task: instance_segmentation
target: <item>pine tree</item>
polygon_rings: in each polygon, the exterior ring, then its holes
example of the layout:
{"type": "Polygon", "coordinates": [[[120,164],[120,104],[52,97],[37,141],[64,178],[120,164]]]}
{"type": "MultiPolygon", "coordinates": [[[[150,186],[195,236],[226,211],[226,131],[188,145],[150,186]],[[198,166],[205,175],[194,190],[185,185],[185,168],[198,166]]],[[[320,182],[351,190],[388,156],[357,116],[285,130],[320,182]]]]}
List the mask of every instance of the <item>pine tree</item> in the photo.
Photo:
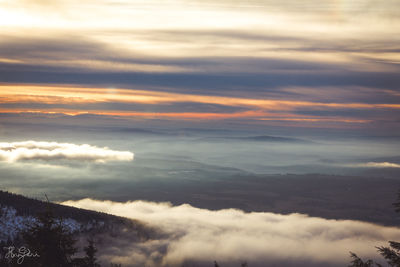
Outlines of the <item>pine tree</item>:
{"type": "Polygon", "coordinates": [[[377,248],[379,252],[385,259],[390,266],[400,267],[400,243],[392,241],[389,241],[389,247],[384,247],[382,246],[377,248]]]}
{"type": "Polygon", "coordinates": [[[374,263],[372,260],[369,260],[365,261],[365,262],[354,253],[350,252],[352,260],[353,259],[351,262],[351,265],[348,267],[372,267],[374,263]]]}
{"type": "Polygon", "coordinates": [[[25,231],[24,231],[22,235],[27,246],[33,253],[37,253],[40,257],[34,257],[26,258],[24,262],[26,266],[50,267],[48,266],[57,267],[68,267],[72,266],[72,257],[76,252],[77,250],[74,246],[76,241],[73,237],[72,233],[69,232],[63,224],[61,220],[56,220],[50,210],[48,210],[38,215],[38,220],[25,231]]]}
{"type": "MultiPolygon", "coordinates": [[[[389,241],[389,247],[383,247],[385,246],[377,247],[376,247],[378,251],[381,255],[386,261],[389,266],[396,267],[400,267],[400,243],[398,242],[393,241],[389,241]]],[[[373,260],[368,260],[365,262],[354,253],[350,252],[351,256],[353,259],[350,266],[348,267],[372,267],[375,263],[375,266],[383,266],[379,264],[372,261],[373,260]]],[[[400,213],[400,192],[399,190],[397,197],[397,202],[393,203],[396,212],[400,213]]]]}
{"type": "Polygon", "coordinates": [[[96,259],[95,255],[97,251],[97,248],[95,247],[93,238],[88,238],[87,242],[88,242],[87,248],[86,246],[84,249],[86,255],[84,258],[85,266],[88,267],[100,267],[100,266],[97,262],[97,257],[96,259]]]}

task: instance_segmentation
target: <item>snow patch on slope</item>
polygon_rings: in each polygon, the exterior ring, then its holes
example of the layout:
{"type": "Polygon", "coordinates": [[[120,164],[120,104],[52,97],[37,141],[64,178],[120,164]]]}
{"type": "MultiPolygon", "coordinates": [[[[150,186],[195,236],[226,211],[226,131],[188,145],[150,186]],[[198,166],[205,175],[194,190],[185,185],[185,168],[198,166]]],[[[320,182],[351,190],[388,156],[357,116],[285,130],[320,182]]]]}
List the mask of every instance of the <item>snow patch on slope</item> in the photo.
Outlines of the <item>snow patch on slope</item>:
{"type": "MultiPolygon", "coordinates": [[[[24,216],[18,215],[16,210],[12,207],[0,205],[0,241],[14,240],[21,232],[29,228],[29,226],[37,222],[36,218],[32,216],[24,216]]],[[[89,223],[90,224],[83,225],[75,220],[70,218],[66,218],[61,220],[61,222],[68,231],[72,233],[84,230],[90,230],[94,225],[89,223]]]]}

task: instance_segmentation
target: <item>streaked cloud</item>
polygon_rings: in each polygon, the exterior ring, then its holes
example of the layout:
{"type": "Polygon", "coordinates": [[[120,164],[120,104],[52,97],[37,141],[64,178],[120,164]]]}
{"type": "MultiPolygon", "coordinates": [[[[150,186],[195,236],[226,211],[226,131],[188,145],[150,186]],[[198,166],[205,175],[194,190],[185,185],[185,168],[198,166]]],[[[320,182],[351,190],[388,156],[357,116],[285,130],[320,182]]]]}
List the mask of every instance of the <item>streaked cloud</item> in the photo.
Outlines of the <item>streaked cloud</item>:
{"type": "Polygon", "coordinates": [[[319,63],[313,70],[318,72],[322,69],[337,69],[373,72],[398,71],[395,63],[399,61],[399,48],[396,28],[400,23],[396,12],[398,8],[395,2],[357,1],[353,4],[333,3],[321,3],[315,0],[299,3],[295,2],[257,1],[247,5],[233,0],[218,4],[202,1],[189,0],[179,1],[124,1],[112,2],[104,0],[100,1],[8,1],[3,0],[0,10],[0,24],[2,28],[1,51],[7,51],[12,53],[2,53],[3,62],[18,62],[27,64],[67,66],[86,70],[156,72],[184,72],[189,71],[222,72],[237,71],[254,73],[272,71],[290,72],[301,63],[303,68],[311,63],[319,63]],[[286,61],[283,69],[278,62],[276,68],[268,62],[286,61]],[[211,59],[218,64],[207,63],[211,59]],[[23,31],[28,26],[30,31],[23,31]]]}
{"type": "Polygon", "coordinates": [[[0,85],[2,102],[12,102],[16,103],[21,102],[30,102],[59,103],[60,101],[67,102],[81,102],[85,103],[98,102],[106,102],[115,101],[129,103],[139,103],[152,104],[161,103],[188,102],[240,106],[246,106],[260,108],[267,110],[292,110],[301,107],[328,108],[345,108],[362,109],[377,108],[400,109],[400,104],[394,103],[332,102],[302,101],[291,99],[282,99],[266,98],[262,99],[238,97],[200,95],[141,90],[108,88],[86,88],[58,86],[40,86],[18,85],[0,85]]]}
{"type": "Polygon", "coordinates": [[[36,112],[45,114],[60,113],[74,115],[87,113],[108,116],[191,120],[204,119],[224,119],[237,120],[246,118],[253,122],[268,124],[305,122],[309,126],[346,128],[350,125],[365,125],[377,129],[381,123],[398,128],[400,40],[397,33],[400,23],[398,16],[399,7],[396,1],[340,1],[320,2],[315,0],[282,2],[257,0],[244,2],[228,0],[218,2],[190,0],[109,1],[105,0],[66,1],[2,0],[0,7],[0,80],[3,84],[0,88],[1,113],[36,112]],[[136,109],[135,104],[143,105],[136,109]]]}
{"type": "Polygon", "coordinates": [[[349,262],[349,250],[356,252],[360,255],[373,258],[376,254],[375,246],[385,244],[387,240],[395,240],[400,238],[400,232],[398,228],[381,226],[357,221],[345,220],[333,220],[311,217],[301,214],[293,214],[285,215],[263,212],[245,213],[239,210],[230,209],[214,211],[196,208],[186,204],[178,206],[173,206],[168,203],[159,203],[140,201],[135,201],[123,203],[85,199],[77,201],[66,201],[61,204],[105,212],[121,216],[137,219],[146,223],[150,226],[159,228],[165,234],[157,240],[151,240],[143,243],[131,242],[125,242],[123,247],[111,246],[103,255],[103,259],[118,261],[129,266],[180,266],[186,262],[199,262],[201,266],[209,266],[215,259],[222,265],[239,265],[240,261],[247,261],[250,266],[265,266],[269,264],[289,266],[337,266],[344,265],[349,262]],[[114,256],[110,255],[110,251],[114,252],[114,256]]]}
{"type": "Polygon", "coordinates": [[[128,151],[118,151],[112,150],[106,147],[100,148],[86,144],[80,145],[68,143],[47,142],[27,141],[20,142],[0,143],[0,160],[11,162],[40,160],[45,161],[50,163],[54,161],[66,160],[79,162],[84,161],[102,163],[110,161],[129,161],[133,160],[134,154],[128,151]]]}
{"type": "MultiPolygon", "coordinates": [[[[394,101],[391,89],[383,94],[387,94],[386,99],[366,102],[362,97],[356,102],[357,98],[351,91],[349,95],[343,88],[340,98],[337,94],[333,96],[328,95],[332,88],[326,88],[328,98],[319,93],[312,97],[307,97],[308,91],[313,92],[317,89],[299,88],[300,92],[304,89],[305,93],[297,93],[293,88],[285,89],[270,96],[256,93],[250,96],[241,96],[207,95],[150,90],[134,89],[61,86],[54,85],[50,86],[4,84],[0,86],[0,111],[4,113],[36,113],[51,114],[57,113],[70,115],[91,114],[106,116],[114,116],[149,119],[155,119],[194,120],[198,119],[209,120],[220,120],[245,118],[261,122],[299,122],[316,123],[369,124],[383,117],[388,118],[385,114],[392,114],[400,111],[400,105],[394,101]],[[335,102],[327,101],[336,97],[335,102]],[[344,99],[348,95],[350,99],[344,99]],[[283,96],[288,92],[287,97],[283,96]]],[[[364,89],[368,93],[373,89],[364,89]]],[[[358,92],[363,92],[363,89],[358,88],[358,92]]]]}

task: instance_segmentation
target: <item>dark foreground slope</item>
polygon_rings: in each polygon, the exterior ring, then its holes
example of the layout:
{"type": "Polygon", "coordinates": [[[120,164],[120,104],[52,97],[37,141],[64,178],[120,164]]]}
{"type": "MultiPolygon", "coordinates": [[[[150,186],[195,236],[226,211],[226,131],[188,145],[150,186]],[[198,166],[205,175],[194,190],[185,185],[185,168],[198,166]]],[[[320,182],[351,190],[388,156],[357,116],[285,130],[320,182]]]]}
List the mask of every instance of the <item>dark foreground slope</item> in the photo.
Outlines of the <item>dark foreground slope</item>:
{"type": "Polygon", "coordinates": [[[70,207],[54,203],[30,198],[20,195],[4,191],[0,191],[0,205],[14,208],[17,212],[17,215],[24,216],[35,216],[39,213],[44,211],[50,208],[55,217],[62,218],[69,218],[73,219],[82,223],[89,222],[95,220],[99,221],[120,222],[126,222],[127,219],[120,217],[100,212],[70,207]]]}
{"type": "Polygon", "coordinates": [[[45,211],[50,210],[54,217],[66,224],[69,229],[77,235],[95,234],[107,232],[112,235],[115,235],[122,231],[129,232],[133,235],[137,236],[138,240],[148,239],[151,233],[150,228],[145,227],[141,222],[127,218],[111,215],[106,213],[71,207],[49,202],[29,198],[8,192],[0,191],[0,239],[6,239],[1,241],[18,237],[18,231],[24,230],[27,224],[34,219],[41,213],[45,211]]]}

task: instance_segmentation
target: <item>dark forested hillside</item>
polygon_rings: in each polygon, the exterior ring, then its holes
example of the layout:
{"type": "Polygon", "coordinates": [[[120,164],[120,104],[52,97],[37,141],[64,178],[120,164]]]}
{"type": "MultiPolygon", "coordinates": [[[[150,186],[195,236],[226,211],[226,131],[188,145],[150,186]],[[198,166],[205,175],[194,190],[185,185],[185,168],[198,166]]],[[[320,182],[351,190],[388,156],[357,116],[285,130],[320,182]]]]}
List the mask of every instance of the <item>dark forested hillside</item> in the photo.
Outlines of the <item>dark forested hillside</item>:
{"type": "MultiPolygon", "coordinates": [[[[139,239],[148,239],[152,231],[149,227],[145,227],[141,222],[134,220],[105,213],[88,210],[66,206],[50,202],[33,199],[12,193],[3,191],[0,191],[0,207],[5,207],[14,209],[16,212],[16,216],[29,217],[37,217],[37,215],[47,210],[51,211],[55,218],[64,220],[65,219],[73,219],[80,227],[81,231],[88,232],[107,232],[111,234],[115,234],[121,231],[129,232],[136,236],[139,239]]],[[[0,233],[0,236],[8,236],[10,233],[0,233]]],[[[1,215],[2,210],[0,210],[0,217],[1,215]]],[[[8,222],[0,222],[3,224],[8,222]]],[[[4,230],[6,228],[0,228],[4,230]]]]}
{"type": "Polygon", "coordinates": [[[112,221],[117,222],[130,221],[128,219],[104,213],[88,210],[70,207],[50,202],[42,201],[25,197],[24,196],[15,194],[10,192],[0,191],[0,205],[12,207],[17,211],[17,215],[26,216],[35,216],[39,213],[49,208],[51,209],[55,217],[64,218],[70,218],[83,223],[95,220],[100,221],[112,221]]]}

